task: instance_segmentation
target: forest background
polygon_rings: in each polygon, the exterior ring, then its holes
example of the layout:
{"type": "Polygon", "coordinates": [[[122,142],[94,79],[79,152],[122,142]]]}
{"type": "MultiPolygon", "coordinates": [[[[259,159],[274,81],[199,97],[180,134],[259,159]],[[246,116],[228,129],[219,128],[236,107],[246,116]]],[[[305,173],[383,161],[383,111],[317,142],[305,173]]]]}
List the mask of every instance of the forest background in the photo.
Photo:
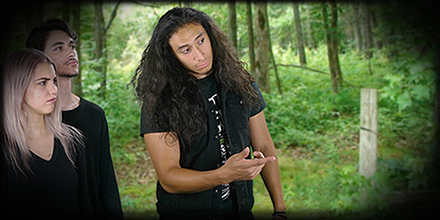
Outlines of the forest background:
{"type": "MultiPolygon", "coordinates": [[[[435,0],[405,1],[365,1],[347,2],[343,1],[267,2],[181,2],[117,1],[63,1],[37,0],[33,1],[12,1],[2,8],[1,60],[12,51],[23,48],[27,35],[32,28],[49,18],[58,17],[68,21],[80,35],[76,48],[80,58],[80,76],[74,79],[74,93],[100,105],[105,110],[109,126],[111,150],[119,187],[124,214],[127,219],[158,217],[155,208],[155,187],[157,179],[148,154],[139,133],[140,108],[127,84],[133,75],[158,19],[174,6],[191,6],[212,16],[236,47],[242,60],[250,64],[246,67],[255,77],[262,90],[268,106],[265,112],[269,129],[278,151],[284,197],[290,218],[397,217],[417,217],[438,214],[438,135],[437,125],[438,94],[436,90],[439,40],[438,25],[440,19],[435,0]],[[366,178],[359,174],[360,88],[373,88],[379,91],[379,115],[377,171],[372,177],[366,178]]],[[[273,207],[260,177],[254,180],[255,205],[253,210],[257,218],[269,218],[273,207]]]]}

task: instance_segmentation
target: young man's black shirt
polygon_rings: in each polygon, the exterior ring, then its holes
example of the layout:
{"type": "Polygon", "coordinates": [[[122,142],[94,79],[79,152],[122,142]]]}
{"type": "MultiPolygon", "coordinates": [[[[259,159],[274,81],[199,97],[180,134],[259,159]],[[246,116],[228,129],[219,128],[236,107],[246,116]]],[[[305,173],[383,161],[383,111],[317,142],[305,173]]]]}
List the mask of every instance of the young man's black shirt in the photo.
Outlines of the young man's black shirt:
{"type": "Polygon", "coordinates": [[[91,203],[96,217],[99,219],[123,219],[122,208],[117,183],[110,151],[108,128],[104,110],[97,105],[80,97],[80,105],[76,108],[69,111],[62,111],[63,122],[73,126],[81,131],[85,135],[86,158],[86,162],[89,191],[91,203]]]}

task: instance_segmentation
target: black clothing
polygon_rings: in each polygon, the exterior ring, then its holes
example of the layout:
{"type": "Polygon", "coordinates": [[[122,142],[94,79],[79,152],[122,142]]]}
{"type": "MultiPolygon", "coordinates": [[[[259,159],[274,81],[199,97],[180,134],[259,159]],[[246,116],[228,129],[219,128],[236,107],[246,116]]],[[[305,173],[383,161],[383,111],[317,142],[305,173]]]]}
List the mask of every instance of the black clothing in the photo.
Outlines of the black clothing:
{"type": "Polygon", "coordinates": [[[30,163],[31,171],[25,171],[26,175],[17,169],[14,170],[5,160],[2,161],[4,170],[2,170],[6,188],[6,203],[1,203],[7,207],[5,211],[7,218],[16,219],[41,218],[48,219],[71,219],[90,218],[92,212],[87,189],[85,169],[85,156],[83,147],[76,147],[76,152],[74,158],[75,167],[68,158],[59,140],[55,137],[52,158],[47,161],[43,159],[31,152],[31,159],[30,163]]]}
{"type": "MultiPolygon", "coordinates": [[[[231,156],[226,128],[223,117],[222,111],[220,107],[220,101],[217,84],[214,77],[211,75],[199,81],[203,95],[208,102],[206,102],[207,106],[207,109],[209,109],[210,114],[208,114],[208,129],[209,127],[208,136],[214,142],[219,142],[217,143],[212,143],[214,146],[219,144],[219,148],[220,156],[221,160],[217,167],[224,165],[229,157],[231,156]],[[214,137],[214,139],[211,138],[214,137]]],[[[231,192],[231,185],[228,183],[222,185],[221,192],[221,197],[222,201],[226,200],[229,196],[231,192]]]]}
{"type": "MultiPolygon", "coordinates": [[[[230,155],[240,152],[246,147],[250,146],[249,118],[261,112],[267,106],[256,83],[253,83],[253,87],[260,93],[261,104],[255,108],[247,107],[240,99],[240,97],[231,90],[226,88],[217,88],[217,83],[212,75],[200,80],[199,80],[199,86],[200,90],[205,97],[207,125],[207,132],[195,138],[185,154],[180,156],[180,162],[181,167],[199,171],[204,171],[216,169],[223,165],[220,148],[219,125],[218,114],[215,113],[217,109],[221,111],[222,115],[222,119],[226,128],[227,135],[226,136],[229,147],[230,155]],[[218,96],[219,98],[215,103],[211,100],[218,96]]],[[[211,189],[202,192],[187,194],[173,194],[166,192],[158,181],[156,194],[158,199],[157,208],[161,218],[185,217],[192,218],[220,218],[226,216],[222,212],[225,203],[235,204],[230,209],[229,213],[238,212],[241,219],[253,218],[251,211],[254,201],[252,190],[252,181],[238,181],[231,184],[231,196],[223,202],[221,198],[222,190],[224,186],[220,185],[211,189]]],[[[141,116],[141,137],[146,133],[163,132],[168,132],[167,128],[158,128],[146,121],[148,117],[143,110],[141,116]]]]}
{"type": "Polygon", "coordinates": [[[108,219],[123,219],[121,203],[116,178],[110,152],[108,128],[104,110],[97,105],[80,97],[80,105],[76,108],[69,111],[62,111],[63,122],[72,126],[80,130],[85,137],[87,178],[90,198],[93,210],[97,218],[108,219]]]}

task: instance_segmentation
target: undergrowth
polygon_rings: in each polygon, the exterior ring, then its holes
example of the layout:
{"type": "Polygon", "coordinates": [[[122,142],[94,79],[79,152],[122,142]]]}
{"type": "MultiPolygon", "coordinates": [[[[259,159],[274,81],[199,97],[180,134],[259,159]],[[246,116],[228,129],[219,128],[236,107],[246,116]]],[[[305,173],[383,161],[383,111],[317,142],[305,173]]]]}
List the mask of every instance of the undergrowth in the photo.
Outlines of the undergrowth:
{"type": "MultiPolygon", "coordinates": [[[[329,216],[338,217],[367,215],[371,217],[377,217],[390,210],[390,201],[394,191],[403,190],[428,189],[437,181],[430,166],[432,149],[431,142],[435,125],[432,121],[433,117],[433,68],[430,58],[416,59],[409,55],[400,60],[390,60],[378,52],[371,60],[365,60],[353,51],[340,56],[344,80],[350,83],[343,86],[338,94],[332,94],[330,76],[292,67],[278,67],[283,91],[282,95],[277,93],[275,78],[272,71],[271,79],[272,93],[262,93],[268,105],[265,111],[268,127],[278,151],[284,197],[288,208],[288,214],[293,217],[316,217],[329,216]],[[358,159],[360,96],[360,88],[378,88],[379,98],[378,162],[376,174],[368,180],[359,174],[358,159]]],[[[117,176],[125,217],[157,217],[155,210],[155,199],[156,177],[152,165],[139,133],[139,123],[140,111],[126,86],[135,68],[135,64],[122,65],[115,59],[110,66],[108,87],[110,92],[105,100],[97,96],[91,72],[84,71],[85,98],[98,103],[106,112],[109,126],[112,155],[117,176]]],[[[255,205],[253,210],[257,217],[268,216],[273,211],[270,199],[260,178],[256,178],[254,187],[255,205]]],[[[315,51],[308,51],[308,67],[328,72],[324,46],[315,51]]],[[[298,58],[284,51],[275,51],[278,63],[292,63],[298,58]]]]}

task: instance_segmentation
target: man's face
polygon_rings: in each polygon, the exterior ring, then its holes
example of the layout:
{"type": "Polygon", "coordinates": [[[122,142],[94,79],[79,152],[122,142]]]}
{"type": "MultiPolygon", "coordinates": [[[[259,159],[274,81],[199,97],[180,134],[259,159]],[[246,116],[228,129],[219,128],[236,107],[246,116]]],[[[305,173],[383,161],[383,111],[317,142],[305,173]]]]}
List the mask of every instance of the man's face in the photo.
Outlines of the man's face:
{"type": "Polygon", "coordinates": [[[73,39],[69,37],[67,33],[63,31],[59,30],[53,30],[55,31],[50,31],[48,37],[46,41],[46,45],[44,51],[54,62],[56,64],[59,76],[73,77],[78,75],[79,71],[79,63],[75,47],[75,43],[73,39]]]}
{"type": "Polygon", "coordinates": [[[204,28],[199,24],[195,24],[191,23],[185,25],[178,29],[176,33],[173,34],[169,40],[169,43],[174,53],[177,58],[188,71],[193,75],[199,79],[201,79],[209,75],[212,67],[213,58],[211,44],[209,37],[204,28]]]}

